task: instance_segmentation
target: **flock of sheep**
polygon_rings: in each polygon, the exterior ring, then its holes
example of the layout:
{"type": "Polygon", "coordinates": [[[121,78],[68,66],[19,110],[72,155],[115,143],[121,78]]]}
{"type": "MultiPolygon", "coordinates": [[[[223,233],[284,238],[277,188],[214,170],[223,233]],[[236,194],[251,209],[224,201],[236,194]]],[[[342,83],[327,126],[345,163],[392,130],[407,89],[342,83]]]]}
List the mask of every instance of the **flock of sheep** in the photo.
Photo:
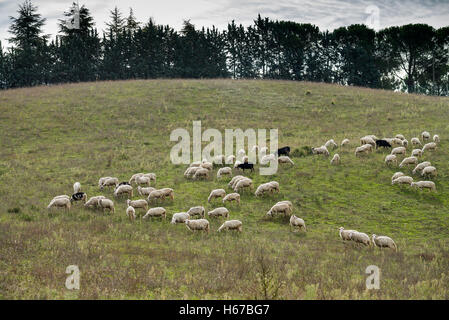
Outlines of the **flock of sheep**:
{"type": "MultiPolygon", "coordinates": [[[[162,207],[148,207],[156,202],[174,198],[174,190],[170,188],[156,189],[150,185],[156,181],[156,173],[136,173],[126,182],[121,182],[115,177],[103,177],[99,179],[98,186],[100,190],[109,187],[115,188],[113,194],[115,198],[126,196],[126,215],[132,221],[136,219],[136,210],[143,210],[147,212],[142,216],[143,220],[153,217],[167,218],[167,210],[162,207]],[[137,188],[137,193],[145,199],[132,200],[134,193],[134,184],[137,188]]],[[[204,160],[191,163],[184,173],[184,178],[196,180],[208,179],[216,166],[220,166],[216,173],[217,179],[221,180],[225,177],[231,178],[227,185],[233,192],[227,193],[225,189],[216,189],[211,191],[207,200],[210,204],[220,199],[223,205],[233,202],[240,204],[240,194],[246,190],[253,192],[254,188],[252,180],[244,175],[233,176],[233,170],[246,169],[254,170],[254,165],[249,162],[245,150],[241,149],[237,152],[237,157],[233,155],[226,157],[222,155],[216,156],[212,161],[204,160]],[[233,164],[233,168],[227,166],[223,167],[224,163],[233,164]]],[[[399,134],[394,138],[378,139],[374,134],[360,138],[361,145],[355,149],[355,156],[370,153],[377,147],[392,148],[391,154],[386,156],[385,161],[388,165],[393,164],[397,165],[398,155],[406,156],[408,142],[403,135],[399,134]],[[401,146],[393,148],[396,144],[401,146]]],[[[74,192],[72,196],[64,195],[54,197],[47,208],[58,207],[69,209],[74,202],[83,201],[86,208],[97,208],[115,213],[114,202],[102,195],[93,197],[87,200],[87,194],[81,191],[81,184],[77,181],[73,186],[74,192]]],[[[417,165],[411,173],[427,177],[436,175],[436,169],[427,161],[418,164],[418,159],[425,152],[429,150],[436,150],[439,137],[435,134],[432,141],[423,146],[419,138],[411,138],[412,146],[420,145],[423,149],[414,149],[409,157],[405,157],[400,164],[400,168],[413,164],[417,165]]],[[[203,206],[195,206],[184,212],[174,213],[171,218],[171,224],[183,223],[190,231],[202,231],[209,232],[209,222],[206,218],[206,211],[203,206]]],[[[367,234],[353,230],[346,230],[340,226],[339,233],[340,238],[345,241],[350,240],[360,244],[391,248],[397,250],[395,242],[389,237],[372,235],[371,240],[367,234]]],[[[305,221],[293,214],[293,204],[289,201],[281,201],[274,204],[266,214],[267,218],[277,215],[290,216],[290,228],[307,231],[305,221]]],[[[289,157],[290,147],[279,148],[276,152],[269,154],[266,147],[253,146],[252,151],[259,152],[260,164],[267,164],[271,161],[276,161],[280,164],[295,164],[289,157]]],[[[415,187],[436,190],[435,185],[432,181],[422,181],[414,182],[412,177],[408,176],[401,172],[396,172],[392,178],[392,184],[407,184],[415,187]]],[[[260,184],[253,193],[257,197],[280,193],[280,185],[276,180],[260,184]]],[[[338,146],[332,138],[319,148],[312,148],[312,154],[330,156],[329,149],[336,149],[338,146]]],[[[233,230],[241,232],[243,224],[241,220],[226,220],[216,231],[233,230]]],[[[228,219],[230,214],[226,207],[222,206],[207,212],[209,218],[221,217],[228,219]]],[[[338,165],[341,160],[340,155],[336,153],[331,160],[331,164],[338,165]]],[[[430,140],[430,135],[427,131],[421,134],[423,142],[430,140]]],[[[339,146],[343,148],[349,144],[350,140],[344,139],[339,146]]]]}

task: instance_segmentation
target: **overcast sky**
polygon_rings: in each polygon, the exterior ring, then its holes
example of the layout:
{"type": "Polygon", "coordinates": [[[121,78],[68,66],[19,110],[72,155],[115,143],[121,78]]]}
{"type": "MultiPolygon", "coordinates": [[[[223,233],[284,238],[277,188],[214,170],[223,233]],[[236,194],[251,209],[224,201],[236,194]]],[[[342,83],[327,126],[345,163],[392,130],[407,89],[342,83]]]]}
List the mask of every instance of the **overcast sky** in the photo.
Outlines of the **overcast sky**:
{"type": "MultiPolygon", "coordinates": [[[[437,28],[449,25],[449,0],[291,0],[182,0],[86,0],[79,2],[80,6],[84,3],[91,11],[99,31],[103,30],[105,22],[109,20],[109,11],[116,6],[123,12],[128,13],[130,7],[132,7],[138,20],[146,22],[150,16],[159,24],[168,24],[179,31],[184,19],[190,19],[197,27],[214,25],[220,29],[225,29],[228,22],[234,20],[247,26],[260,14],[275,19],[291,20],[298,22],[315,24],[322,30],[332,30],[338,27],[358,23],[373,24],[370,26],[383,28],[388,26],[412,23],[426,23],[437,28]]],[[[45,33],[56,36],[58,19],[63,18],[63,13],[71,6],[72,0],[34,0],[33,3],[39,7],[39,13],[46,18],[45,33]]],[[[5,39],[9,37],[8,28],[10,21],[9,16],[17,16],[16,9],[23,0],[0,0],[0,40],[6,45],[5,39]]]]}

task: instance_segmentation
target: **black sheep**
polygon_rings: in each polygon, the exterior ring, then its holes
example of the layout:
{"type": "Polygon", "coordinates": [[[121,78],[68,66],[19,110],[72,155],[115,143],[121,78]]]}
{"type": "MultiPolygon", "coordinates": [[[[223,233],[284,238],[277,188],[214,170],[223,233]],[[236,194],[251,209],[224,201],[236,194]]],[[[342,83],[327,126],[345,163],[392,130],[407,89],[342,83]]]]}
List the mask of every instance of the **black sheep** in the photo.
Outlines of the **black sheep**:
{"type": "Polygon", "coordinates": [[[392,148],[392,146],[388,141],[384,140],[376,140],[376,150],[378,147],[391,148],[392,148]]]}
{"type": "Polygon", "coordinates": [[[82,192],[78,192],[78,193],[73,194],[70,199],[71,203],[72,202],[83,200],[86,201],[87,196],[86,193],[82,192]]]}
{"type": "Polygon", "coordinates": [[[289,155],[290,151],[290,147],[288,146],[280,148],[279,148],[277,152],[277,155],[281,156],[282,155],[290,156],[289,155]]]}
{"type": "Polygon", "coordinates": [[[242,163],[238,165],[237,168],[242,169],[244,171],[246,169],[251,169],[249,170],[254,171],[254,164],[250,163],[242,163]]]}

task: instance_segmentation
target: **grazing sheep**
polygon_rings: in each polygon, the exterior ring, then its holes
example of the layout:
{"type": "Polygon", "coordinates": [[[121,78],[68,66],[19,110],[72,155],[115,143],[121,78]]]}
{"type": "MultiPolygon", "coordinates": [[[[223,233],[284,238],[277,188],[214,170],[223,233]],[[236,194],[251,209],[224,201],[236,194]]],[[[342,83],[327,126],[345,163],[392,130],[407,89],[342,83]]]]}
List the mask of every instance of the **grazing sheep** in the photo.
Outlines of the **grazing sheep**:
{"type": "Polygon", "coordinates": [[[398,166],[401,168],[405,166],[405,165],[416,164],[414,165],[418,164],[418,158],[414,156],[409,157],[405,158],[404,158],[400,165],[398,166]]]}
{"type": "Polygon", "coordinates": [[[209,162],[203,162],[200,166],[200,167],[208,170],[211,171],[213,170],[213,164],[209,162]]]}
{"type": "Polygon", "coordinates": [[[196,172],[197,171],[202,168],[200,167],[189,167],[189,169],[188,167],[184,173],[184,176],[187,178],[192,178],[196,172]]]}
{"type": "Polygon", "coordinates": [[[255,196],[260,196],[264,195],[264,194],[272,191],[272,187],[269,183],[266,183],[259,185],[255,192],[255,196]]]}
{"type": "Polygon", "coordinates": [[[428,166],[424,168],[421,173],[421,176],[435,176],[437,175],[437,171],[435,167],[433,166],[428,166]]]}
{"type": "Polygon", "coordinates": [[[208,178],[209,176],[209,170],[205,168],[201,168],[197,170],[194,175],[193,178],[195,180],[202,178],[208,178]]]}
{"type": "Polygon", "coordinates": [[[304,229],[305,232],[306,230],[306,226],[304,220],[300,218],[295,216],[296,215],[292,215],[290,219],[290,228],[294,228],[297,227],[299,229],[304,229]]]}
{"type": "Polygon", "coordinates": [[[435,142],[432,142],[425,144],[422,150],[423,152],[423,153],[428,150],[430,151],[431,150],[436,150],[437,148],[437,144],[435,142]]]}
{"type": "Polygon", "coordinates": [[[287,200],[282,200],[284,201],[280,201],[275,204],[275,205],[282,204],[287,204],[290,208],[292,211],[293,207],[292,202],[287,200]]]}
{"type": "Polygon", "coordinates": [[[394,138],[389,141],[391,145],[403,146],[403,142],[402,140],[397,138],[394,138]]]}
{"type": "MultiPolygon", "coordinates": [[[[239,163],[236,168],[244,170],[243,171],[243,172],[247,169],[251,170],[253,173],[254,169],[254,164],[246,162],[242,163],[239,163]]],[[[237,160],[236,164],[238,162],[237,160]]]]}
{"type": "Polygon", "coordinates": [[[108,187],[113,186],[114,188],[119,184],[119,180],[117,178],[113,177],[111,178],[105,179],[101,185],[100,188],[102,191],[104,187],[108,187]]]}
{"type": "Polygon", "coordinates": [[[146,173],[142,175],[145,177],[150,178],[150,181],[152,181],[156,182],[156,174],[154,173],[146,173]]]}
{"type": "Polygon", "coordinates": [[[164,200],[165,198],[165,193],[161,190],[153,190],[149,195],[147,199],[148,203],[149,203],[154,200],[164,200]]]}
{"type": "Polygon", "coordinates": [[[392,146],[389,141],[383,140],[376,140],[376,149],[380,148],[378,147],[383,147],[384,149],[387,148],[392,148],[392,146]]]}
{"type": "Polygon", "coordinates": [[[376,144],[375,140],[370,137],[366,136],[367,137],[364,137],[360,139],[361,145],[364,145],[369,144],[373,147],[377,146],[376,145],[376,144]]]}
{"type": "Polygon", "coordinates": [[[369,153],[371,150],[372,146],[370,144],[366,144],[362,146],[356,148],[355,152],[355,156],[365,153],[369,153]]]}
{"type": "Polygon", "coordinates": [[[232,193],[225,196],[222,201],[223,203],[235,201],[239,204],[240,204],[240,194],[236,193],[232,193]]]}
{"type": "Polygon", "coordinates": [[[139,195],[144,196],[149,196],[149,194],[153,191],[157,190],[156,189],[152,187],[143,188],[140,186],[138,186],[137,189],[139,195]]]}
{"type": "Polygon", "coordinates": [[[287,215],[292,213],[292,209],[290,205],[287,203],[276,203],[267,213],[267,215],[271,217],[272,216],[276,214],[281,214],[287,215]]]}
{"type": "Polygon", "coordinates": [[[208,198],[208,200],[209,204],[211,200],[217,198],[222,198],[226,196],[226,191],[223,189],[214,189],[216,190],[212,190],[208,198]]]}
{"type": "Polygon", "coordinates": [[[411,139],[411,141],[412,145],[416,146],[420,145],[418,146],[422,146],[422,145],[419,139],[419,138],[415,137],[411,139]]]}
{"type": "Polygon", "coordinates": [[[185,223],[186,220],[190,217],[188,213],[184,212],[179,212],[181,213],[177,213],[173,214],[171,222],[171,224],[181,223],[185,223]]]}
{"type": "Polygon", "coordinates": [[[340,147],[344,147],[344,146],[349,144],[350,142],[350,140],[348,139],[344,139],[341,143],[340,147]]]}
{"type": "Polygon", "coordinates": [[[130,206],[136,209],[143,209],[147,210],[148,209],[148,205],[147,201],[143,199],[135,200],[130,200],[128,199],[126,203],[127,203],[127,206],[130,206]]]}
{"type": "Polygon", "coordinates": [[[398,184],[406,184],[411,185],[413,182],[413,178],[408,176],[401,176],[393,180],[391,184],[393,185],[398,184]]]}
{"type": "Polygon", "coordinates": [[[403,141],[402,139],[402,147],[403,145],[406,149],[408,146],[408,140],[404,139],[403,141]]]}
{"type": "Polygon", "coordinates": [[[204,218],[205,212],[205,208],[202,206],[197,206],[189,209],[187,213],[192,217],[197,216],[197,215],[203,218],[204,218]]]}
{"type": "Polygon", "coordinates": [[[83,192],[79,192],[74,194],[73,194],[70,199],[70,200],[72,203],[78,201],[83,200],[85,204],[87,199],[87,194],[83,192]]]}
{"type": "Polygon", "coordinates": [[[335,154],[331,160],[330,162],[332,165],[336,165],[340,164],[340,158],[339,154],[335,154]]]}
{"type": "Polygon", "coordinates": [[[217,177],[219,180],[222,176],[227,175],[232,176],[232,169],[229,167],[222,167],[224,168],[220,168],[217,173],[217,177]]]}
{"type": "Polygon", "coordinates": [[[71,206],[71,202],[69,198],[64,197],[60,196],[61,197],[56,197],[53,199],[51,201],[47,207],[47,209],[49,209],[53,207],[59,207],[57,208],[63,207],[67,209],[68,210],[70,210],[71,206]]]}
{"type": "Polygon", "coordinates": [[[436,191],[436,187],[434,182],[430,181],[419,181],[417,182],[413,182],[411,185],[411,187],[416,187],[420,189],[429,189],[432,191],[436,191]]]}
{"type": "Polygon", "coordinates": [[[236,175],[238,176],[234,176],[230,181],[228,184],[229,187],[233,188],[234,183],[238,180],[242,178],[246,178],[245,177],[241,175],[236,175]]]}
{"type": "Polygon", "coordinates": [[[397,165],[397,159],[396,155],[390,155],[392,154],[385,156],[385,162],[388,166],[391,163],[397,165]]]}
{"type": "Polygon", "coordinates": [[[192,162],[189,167],[200,167],[202,163],[201,161],[195,161],[197,162],[192,162]]]}
{"type": "Polygon", "coordinates": [[[166,209],[162,207],[156,207],[154,208],[150,208],[143,217],[143,219],[146,219],[150,217],[164,217],[165,220],[166,218],[166,209]]]}
{"type": "Polygon", "coordinates": [[[209,233],[209,221],[205,219],[192,220],[188,219],[185,222],[187,229],[191,230],[192,232],[197,231],[204,231],[208,233],[209,233]]]}
{"type": "Polygon", "coordinates": [[[114,192],[114,196],[117,197],[118,197],[124,194],[128,194],[126,195],[130,198],[134,197],[133,196],[133,187],[129,185],[122,185],[118,187],[117,187],[114,192]]]}
{"type": "Polygon", "coordinates": [[[236,158],[234,155],[229,155],[226,159],[226,164],[233,164],[235,162],[236,158]]]}
{"type": "Polygon", "coordinates": [[[334,148],[337,148],[338,146],[333,139],[331,139],[327,141],[324,145],[327,149],[332,148],[330,147],[334,148]]]}
{"type": "Polygon", "coordinates": [[[223,223],[217,231],[220,232],[223,230],[237,230],[238,232],[242,232],[242,222],[238,220],[228,220],[223,223]]]}
{"type": "Polygon", "coordinates": [[[244,162],[239,161],[241,160],[236,160],[233,167],[235,169],[239,167],[239,165],[240,165],[244,162]]]}
{"type": "Polygon", "coordinates": [[[405,174],[401,172],[397,172],[392,176],[391,181],[392,181],[402,176],[405,176],[405,174]]]}
{"type": "Polygon", "coordinates": [[[392,155],[405,155],[406,153],[406,148],[404,147],[398,147],[394,148],[391,152],[392,155]]]}
{"type": "Polygon", "coordinates": [[[106,180],[111,178],[113,177],[101,177],[99,180],[98,185],[100,189],[101,187],[106,180]]]}
{"type": "Polygon", "coordinates": [[[422,150],[420,149],[414,149],[411,154],[413,156],[417,157],[421,157],[422,155],[422,150]]]}
{"type": "Polygon", "coordinates": [[[275,161],[276,160],[276,156],[273,154],[267,154],[269,155],[265,155],[261,158],[260,163],[260,164],[265,165],[271,162],[271,161],[275,161]]]}
{"type": "Polygon", "coordinates": [[[423,141],[429,140],[430,138],[430,133],[426,131],[422,132],[421,136],[423,141]]]}
{"type": "Polygon", "coordinates": [[[129,183],[130,185],[135,182],[136,178],[139,177],[143,176],[143,173],[135,173],[137,174],[133,174],[129,181],[129,183]]]}
{"type": "Polygon", "coordinates": [[[285,155],[285,156],[289,156],[290,152],[290,150],[291,150],[289,146],[284,146],[286,147],[279,148],[275,154],[278,156],[285,155]]]}
{"type": "Polygon", "coordinates": [[[135,183],[139,186],[140,186],[144,185],[149,186],[151,185],[151,181],[150,177],[144,176],[143,175],[135,178],[135,183]]]}
{"type": "Polygon", "coordinates": [[[74,192],[72,193],[76,194],[80,192],[81,192],[81,186],[80,182],[75,182],[73,186],[73,188],[74,192]]]}
{"type": "Polygon", "coordinates": [[[355,231],[349,233],[349,238],[350,236],[351,240],[357,243],[361,243],[361,244],[370,246],[371,244],[371,242],[369,236],[365,233],[355,231]]]}
{"type": "Polygon", "coordinates": [[[346,230],[342,227],[340,227],[339,230],[339,234],[340,238],[344,241],[348,241],[351,240],[351,236],[350,238],[351,233],[356,232],[358,231],[354,230],[346,230]]]}
{"type": "Polygon", "coordinates": [[[91,197],[84,205],[86,208],[93,207],[97,207],[99,206],[98,201],[100,199],[105,199],[105,197],[103,196],[93,196],[95,197],[91,197]]]}
{"type": "Polygon", "coordinates": [[[278,163],[281,164],[289,164],[294,165],[294,162],[287,156],[280,156],[278,159],[278,163]]]}
{"type": "Polygon", "coordinates": [[[413,171],[411,172],[414,174],[416,174],[418,172],[420,173],[425,167],[430,166],[431,166],[431,162],[426,161],[424,162],[423,162],[417,165],[413,171]]]}
{"type": "Polygon", "coordinates": [[[433,141],[436,143],[440,143],[440,139],[438,135],[434,135],[433,137],[433,141]]]}
{"type": "Polygon", "coordinates": [[[237,192],[243,191],[245,188],[249,188],[251,189],[253,188],[253,184],[251,179],[247,178],[243,179],[242,179],[239,181],[238,182],[234,188],[234,191],[237,192]]]}
{"type": "Polygon", "coordinates": [[[208,212],[208,216],[213,217],[217,217],[221,216],[227,218],[229,216],[229,212],[227,208],[223,207],[220,207],[208,212]]]}
{"type": "Polygon", "coordinates": [[[102,199],[98,199],[98,206],[103,209],[103,213],[106,209],[109,209],[113,214],[115,211],[114,204],[112,200],[105,198],[100,198],[102,199]]]}
{"type": "Polygon", "coordinates": [[[372,241],[373,245],[382,248],[386,248],[384,247],[390,248],[396,251],[397,251],[397,247],[395,243],[390,237],[384,236],[378,236],[374,234],[372,236],[372,241]]]}
{"type": "Polygon", "coordinates": [[[134,221],[136,218],[135,210],[134,207],[130,206],[128,206],[126,210],[126,213],[128,217],[131,221],[134,221]]]}
{"type": "Polygon", "coordinates": [[[163,188],[159,190],[163,193],[163,198],[168,197],[172,200],[174,200],[174,190],[170,188],[163,188]]]}
{"type": "Polygon", "coordinates": [[[394,137],[401,140],[405,140],[405,138],[402,134],[398,134],[394,137]]]}
{"type": "Polygon", "coordinates": [[[318,148],[312,148],[312,154],[318,155],[322,155],[329,156],[330,154],[328,150],[325,146],[322,146],[318,148]]]}
{"type": "Polygon", "coordinates": [[[272,190],[270,191],[274,192],[278,192],[279,194],[280,190],[280,187],[278,182],[276,181],[271,181],[267,183],[270,185],[271,185],[272,190]]]}

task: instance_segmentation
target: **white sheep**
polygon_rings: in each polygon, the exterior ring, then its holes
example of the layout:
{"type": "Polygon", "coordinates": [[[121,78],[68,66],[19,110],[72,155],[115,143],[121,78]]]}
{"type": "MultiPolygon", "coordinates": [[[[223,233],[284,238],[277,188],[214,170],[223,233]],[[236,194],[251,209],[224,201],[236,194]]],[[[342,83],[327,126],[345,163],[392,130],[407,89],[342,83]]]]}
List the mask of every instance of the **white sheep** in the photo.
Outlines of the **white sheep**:
{"type": "Polygon", "coordinates": [[[294,165],[294,162],[289,158],[291,157],[285,156],[282,156],[278,157],[278,163],[281,164],[289,164],[294,165]]]}
{"type": "Polygon", "coordinates": [[[74,194],[81,192],[81,186],[80,182],[75,182],[73,186],[74,194]]]}
{"type": "Polygon", "coordinates": [[[136,215],[134,207],[130,206],[128,206],[126,210],[126,213],[129,219],[132,221],[136,219],[136,215]]]}
{"type": "Polygon", "coordinates": [[[152,187],[143,188],[140,186],[138,186],[137,189],[139,195],[144,196],[149,196],[149,194],[153,191],[157,190],[156,189],[152,187]]]}
{"type": "Polygon", "coordinates": [[[432,191],[436,191],[436,186],[434,182],[430,181],[420,181],[416,182],[413,182],[411,185],[411,187],[416,187],[420,189],[429,189],[432,191]]]}
{"type": "Polygon", "coordinates": [[[205,214],[205,208],[202,206],[197,206],[195,207],[191,207],[187,212],[191,218],[192,217],[197,216],[197,215],[203,218],[205,214]]]}
{"type": "Polygon", "coordinates": [[[385,162],[387,165],[391,163],[397,165],[397,159],[396,155],[390,155],[392,154],[385,156],[385,162]]]}
{"type": "Polygon", "coordinates": [[[364,153],[368,153],[372,151],[372,145],[368,144],[366,144],[356,148],[355,153],[356,156],[361,154],[364,153]]]}
{"type": "Polygon", "coordinates": [[[133,187],[130,185],[120,185],[115,189],[114,194],[115,197],[118,197],[124,194],[127,194],[129,198],[132,198],[133,196],[133,187]]]}
{"type": "Polygon", "coordinates": [[[402,146],[406,147],[407,149],[408,145],[408,140],[404,139],[403,141],[402,139],[402,146]]]}
{"type": "Polygon", "coordinates": [[[390,248],[396,251],[397,251],[397,247],[395,243],[390,237],[384,236],[378,236],[374,234],[372,236],[372,241],[373,245],[382,248],[386,248],[384,247],[390,248]]]}
{"type": "Polygon", "coordinates": [[[150,208],[143,217],[143,219],[146,219],[150,217],[164,217],[165,220],[166,218],[166,209],[162,207],[156,207],[154,208],[150,208]]]}
{"type": "Polygon", "coordinates": [[[410,154],[413,156],[418,157],[422,157],[422,150],[420,149],[413,149],[412,153],[410,154]]]}
{"type": "Polygon", "coordinates": [[[272,215],[283,213],[281,214],[287,215],[292,213],[292,209],[290,205],[287,203],[276,203],[267,213],[267,215],[271,217],[272,215]]]}
{"type": "Polygon", "coordinates": [[[242,179],[235,185],[234,190],[235,192],[239,192],[245,190],[243,189],[248,188],[252,189],[253,188],[253,184],[251,179],[247,178],[246,179],[242,179]]]}
{"type": "Polygon", "coordinates": [[[334,155],[330,162],[332,165],[336,165],[340,164],[340,158],[339,154],[334,154],[334,155]]]}
{"type": "Polygon", "coordinates": [[[435,142],[431,142],[426,144],[425,144],[423,148],[422,149],[423,153],[428,150],[430,151],[438,149],[437,148],[437,144],[435,142]]]}
{"type": "Polygon", "coordinates": [[[146,173],[142,175],[145,177],[150,178],[150,181],[152,181],[156,182],[156,178],[157,178],[155,173],[146,173]]]}
{"type": "Polygon", "coordinates": [[[209,233],[209,221],[205,219],[201,219],[193,220],[187,219],[185,222],[187,229],[191,230],[192,232],[195,231],[204,231],[208,233],[209,233]]]}
{"type": "Polygon", "coordinates": [[[360,139],[361,145],[364,145],[369,144],[373,147],[377,146],[376,145],[376,144],[375,140],[368,136],[366,136],[360,139]]]}
{"type": "Polygon", "coordinates": [[[219,179],[223,176],[228,175],[232,177],[232,169],[229,167],[222,167],[224,168],[220,168],[217,172],[217,178],[219,179]]]}
{"type": "Polygon", "coordinates": [[[235,201],[239,204],[240,204],[240,194],[236,193],[230,193],[232,194],[227,194],[223,199],[222,201],[223,203],[235,201]]]}
{"type": "Polygon", "coordinates": [[[238,220],[229,220],[227,221],[226,221],[221,225],[217,231],[220,232],[223,230],[237,230],[238,232],[242,232],[242,222],[238,220]]]}
{"type": "Polygon", "coordinates": [[[322,155],[329,156],[330,154],[328,150],[325,146],[322,146],[318,148],[312,148],[312,153],[316,155],[322,155]]]}
{"type": "Polygon", "coordinates": [[[140,186],[144,185],[149,186],[151,185],[151,181],[150,177],[144,176],[143,175],[135,178],[135,183],[139,186],[140,186]]]}
{"type": "Polygon", "coordinates": [[[400,165],[398,166],[401,168],[405,166],[405,165],[416,164],[414,165],[418,164],[418,158],[414,156],[409,157],[405,158],[404,158],[400,165]]]}
{"type": "Polygon", "coordinates": [[[130,206],[134,208],[135,209],[143,209],[147,210],[148,208],[148,204],[146,200],[142,199],[136,200],[132,200],[128,199],[126,203],[127,203],[127,206],[130,206]]]}
{"type": "Polygon", "coordinates": [[[139,177],[143,176],[144,173],[135,173],[137,174],[133,174],[129,181],[129,185],[130,184],[134,183],[137,177],[139,177]]]}
{"type": "Polygon", "coordinates": [[[106,209],[110,210],[110,212],[114,213],[115,211],[114,204],[112,200],[105,198],[100,198],[102,199],[98,199],[98,206],[103,209],[103,213],[106,209]]]}
{"type": "Polygon", "coordinates": [[[234,176],[230,181],[228,184],[229,187],[233,188],[234,183],[238,180],[242,178],[246,178],[245,177],[241,175],[236,175],[238,176],[234,176]]]}
{"type": "Polygon", "coordinates": [[[394,155],[405,155],[406,153],[406,148],[404,147],[397,147],[393,149],[392,148],[391,154],[394,155]]]}
{"type": "Polygon", "coordinates": [[[338,146],[333,139],[331,139],[327,141],[324,145],[327,149],[332,148],[330,147],[334,148],[337,148],[338,146]]]}
{"type": "Polygon", "coordinates": [[[161,188],[163,189],[159,189],[163,194],[163,196],[164,198],[168,197],[172,200],[174,200],[174,190],[170,188],[161,188]]]}
{"type": "Polygon", "coordinates": [[[425,167],[430,166],[431,166],[431,162],[425,161],[426,162],[419,163],[412,172],[414,174],[416,174],[418,172],[420,173],[425,167]]]}
{"type": "Polygon", "coordinates": [[[99,180],[98,185],[100,189],[101,187],[106,180],[111,178],[113,177],[101,177],[99,180]]]}
{"type": "Polygon", "coordinates": [[[229,212],[227,208],[223,207],[218,207],[220,208],[217,208],[208,212],[208,216],[213,217],[217,217],[221,216],[227,218],[229,216],[229,212]]]}
{"type": "Polygon", "coordinates": [[[350,238],[351,233],[356,232],[358,231],[354,230],[346,230],[342,227],[340,227],[339,230],[339,234],[340,238],[344,241],[348,241],[351,240],[351,236],[350,238]]]}
{"type": "Polygon", "coordinates": [[[401,140],[405,140],[405,138],[402,134],[398,134],[394,137],[401,140]]]}
{"type": "Polygon", "coordinates": [[[267,154],[269,155],[265,155],[261,158],[260,163],[260,164],[265,165],[271,162],[276,160],[276,156],[273,154],[267,154]]]}
{"type": "Polygon", "coordinates": [[[271,185],[272,190],[270,191],[275,192],[279,193],[280,191],[280,186],[278,182],[276,181],[271,181],[267,183],[270,185],[271,185]]]}
{"type": "Polygon", "coordinates": [[[171,224],[181,223],[185,223],[186,220],[190,217],[188,213],[184,212],[181,212],[173,214],[171,222],[171,224]]]}
{"type": "Polygon", "coordinates": [[[437,171],[435,167],[433,166],[428,166],[424,168],[421,173],[421,176],[435,176],[437,175],[437,171]]]}
{"type": "Polygon", "coordinates": [[[279,183],[275,181],[273,181],[266,183],[262,184],[256,189],[255,196],[259,196],[263,195],[268,192],[273,193],[274,191],[279,192],[279,183]]]}
{"type": "Polygon", "coordinates": [[[214,189],[216,190],[212,190],[208,198],[208,202],[210,203],[212,199],[221,198],[225,197],[226,195],[226,191],[223,189],[214,189]]]}
{"type": "Polygon", "coordinates": [[[281,201],[280,201],[275,204],[275,205],[282,204],[286,204],[291,208],[289,209],[293,210],[293,206],[291,201],[285,200],[281,201]]]}
{"type": "Polygon", "coordinates": [[[187,178],[192,178],[196,172],[198,170],[203,168],[200,167],[189,167],[189,169],[188,167],[184,173],[184,176],[187,178]]]}
{"type": "Polygon", "coordinates": [[[349,233],[349,238],[350,236],[351,240],[357,243],[361,243],[361,244],[370,246],[371,244],[371,242],[369,236],[365,233],[355,231],[349,233]]]}
{"type": "Polygon", "coordinates": [[[71,206],[71,203],[70,198],[66,198],[65,196],[61,196],[53,198],[47,207],[47,209],[49,209],[53,207],[59,207],[57,208],[63,207],[67,209],[68,210],[70,210],[71,206]]]}
{"type": "Polygon", "coordinates": [[[429,140],[430,138],[430,133],[426,131],[422,132],[421,136],[423,141],[429,140]]]}
{"type": "Polygon", "coordinates": [[[304,229],[305,232],[306,230],[306,226],[304,220],[300,218],[295,216],[296,215],[292,215],[290,219],[290,228],[294,228],[297,227],[299,229],[304,229]]]}
{"type": "Polygon", "coordinates": [[[202,178],[208,178],[209,176],[209,170],[205,168],[201,168],[197,170],[194,175],[193,178],[195,180],[202,178]]]}
{"type": "Polygon", "coordinates": [[[402,176],[405,176],[405,174],[401,172],[397,172],[392,176],[391,181],[392,181],[402,176]]]}
{"type": "Polygon", "coordinates": [[[112,177],[111,178],[105,179],[100,187],[101,191],[104,187],[108,187],[113,186],[115,188],[119,183],[119,182],[118,178],[112,177]]]}
{"type": "Polygon", "coordinates": [[[203,162],[200,166],[200,167],[208,170],[211,171],[213,170],[213,164],[210,162],[203,162]]]}
{"type": "Polygon", "coordinates": [[[392,138],[390,144],[393,145],[403,146],[403,142],[402,140],[397,138],[393,138],[393,140],[392,138]]]}
{"type": "Polygon", "coordinates": [[[421,142],[420,142],[419,138],[415,137],[411,139],[411,141],[412,145],[417,146],[422,146],[421,142]]]}
{"type": "Polygon", "coordinates": [[[103,196],[93,196],[95,197],[91,197],[84,205],[86,208],[93,207],[97,207],[99,206],[98,201],[100,199],[105,199],[105,197],[103,196]]]}
{"type": "Polygon", "coordinates": [[[413,184],[413,178],[408,176],[401,176],[392,181],[391,185],[400,184],[406,184],[411,185],[412,182],[413,184]]]}
{"type": "Polygon", "coordinates": [[[236,158],[234,155],[229,155],[226,159],[226,164],[233,164],[235,162],[236,158]]]}
{"type": "Polygon", "coordinates": [[[349,144],[350,142],[350,140],[348,139],[344,139],[341,143],[340,147],[343,147],[349,144]]]}
{"type": "Polygon", "coordinates": [[[440,143],[440,139],[438,135],[434,135],[433,137],[433,141],[436,143],[440,143]]]}
{"type": "Polygon", "coordinates": [[[165,198],[165,193],[163,191],[159,190],[153,190],[149,195],[147,199],[148,203],[149,203],[155,200],[164,200],[165,198]]]}

